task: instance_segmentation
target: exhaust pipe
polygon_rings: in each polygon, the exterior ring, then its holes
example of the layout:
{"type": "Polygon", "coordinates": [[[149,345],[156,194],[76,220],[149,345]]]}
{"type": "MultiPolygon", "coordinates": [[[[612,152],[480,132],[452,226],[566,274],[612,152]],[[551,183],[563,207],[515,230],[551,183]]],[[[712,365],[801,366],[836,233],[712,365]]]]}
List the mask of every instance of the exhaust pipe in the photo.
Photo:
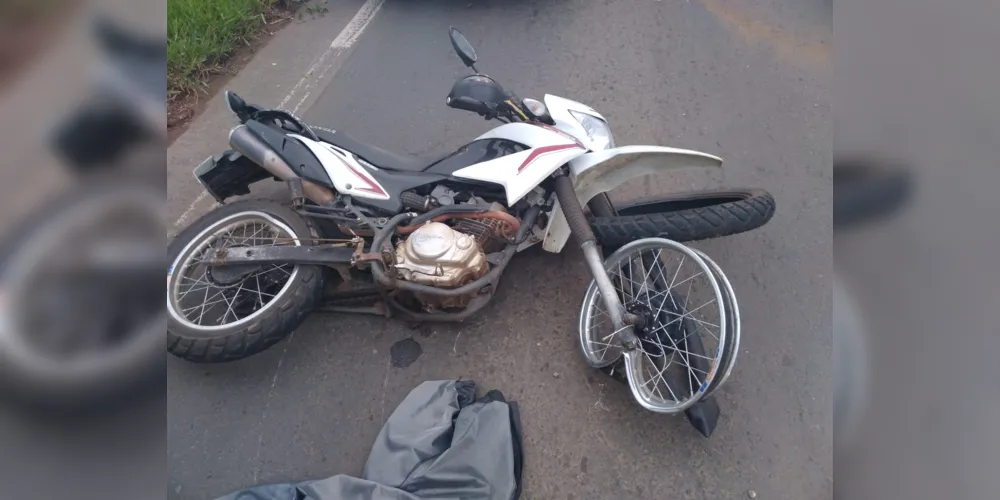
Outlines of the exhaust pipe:
{"type": "MultiPolygon", "coordinates": [[[[244,125],[240,125],[231,130],[229,137],[229,142],[231,147],[257,164],[282,181],[287,181],[294,178],[300,178],[282,158],[266,143],[244,125]]],[[[315,182],[305,179],[301,179],[302,191],[305,197],[318,204],[326,206],[332,205],[335,199],[333,191],[315,182]]]]}

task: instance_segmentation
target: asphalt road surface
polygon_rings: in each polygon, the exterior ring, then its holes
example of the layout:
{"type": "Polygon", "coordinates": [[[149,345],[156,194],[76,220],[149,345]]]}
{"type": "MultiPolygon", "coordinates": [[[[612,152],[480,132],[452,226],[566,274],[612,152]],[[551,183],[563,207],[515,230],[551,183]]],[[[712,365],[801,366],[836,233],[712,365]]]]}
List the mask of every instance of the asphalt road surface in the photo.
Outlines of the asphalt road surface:
{"type": "Polygon", "coordinates": [[[525,499],[639,498],[702,499],[758,498],[798,500],[832,498],[830,162],[831,158],[830,7],[822,0],[683,0],[417,1],[387,0],[332,80],[303,116],[312,123],[344,130],[389,149],[430,158],[450,152],[491,126],[475,115],[445,107],[444,98],[455,78],[466,73],[447,40],[448,26],[459,27],[479,50],[480,68],[523,97],[555,94],[590,104],[610,119],[617,144],[655,144],[702,150],[727,159],[720,174],[694,172],[636,181],[613,192],[614,201],[692,188],[761,187],[776,195],[778,214],[761,231],[695,244],[723,266],[739,297],[743,322],[742,350],[731,379],[718,395],[724,416],[712,439],[703,439],[683,419],[643,412],[624,388],[586,367],[577,352],[574,323],[588,278],[577,249],[555,255],[533,250],[513,261],[492,304],[466,324],[410,327],[399,321],[357,316],[314,315],[287,340],[251,360],[206,367],[172,359],[169,368],[169,493],[172,498],[210,498],[250,484],[324,477],[338,473],[358,474],[382,422],[412,387],[424,380],[467,377],[521,402],[526,443],[525,499]],[[390,346],[412,336],[423,353],[404,369],[391,365],[390,346]]]}

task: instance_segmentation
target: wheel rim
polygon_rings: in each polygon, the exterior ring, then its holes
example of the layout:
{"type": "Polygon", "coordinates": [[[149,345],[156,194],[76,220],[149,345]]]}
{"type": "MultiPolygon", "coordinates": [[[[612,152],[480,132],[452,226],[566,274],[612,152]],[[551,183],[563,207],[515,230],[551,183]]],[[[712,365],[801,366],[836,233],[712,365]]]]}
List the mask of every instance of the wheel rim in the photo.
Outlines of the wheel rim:
{"type": "Polygon", "coordinates": [[[193,238],[178,255],[168,271],[168,310],[172,318],[189,328],[199,331],[215,331],[248,323],[272,308],[289,290],[299,271],[299,266],[291,264],[264,264],[257,266],[214,268],[204,263],[205,254],[223,248],[266,245],[301,245],[300,239],[288,225],[269,214],[255,211],[235,214],[216,222],[193,238]]]}
{"type": "Polygon", "coordinates": [[[644,317],[645,328],[635,330],[641,341],[638,349],[625,353],[617,344],[617,332],[605,325],[610,322],[595,283],[591,283],[582,305],[579,331],[581,352],[589,365],[596,367],[609,366],[625,355],[626,374],[634,396],[643,407],[656,412],[673,413],[682,411],[698,401],[720,372],[722,355],[727,347],[725,299],[710,266],[693,250],[670,240],[650,238],[632,242],[617,251],[604,263],[628,312],[644,317]],[[702,355],[690,351],[697,341],[704,345],[702,355]],[[708,300],[692,299],[693,295],[708,295],[708,300]],[[708,332],[710,339],[701,338],[700,331],[708,332]],[[669,265],[672,260],[679,262],[676,266],[669,265]],[[710,319],[698,319],[707,313],[710,319]]]}
{"type": "Polygon", "coordinates": [[[8,366],[17,365],[20,373],[29,373],[28,382],[57,381],[61,384],[84,384],[102,374],[131,369],[138,359],[145,362],[145,354],[162,350],[162,332],[166,317],[155,288],[143,287],[164,264],[162,238],[166,228],[165,204],[156,201],[156,193],[140,185],[126,183],[106,186],[92,191],[82,190],[79,198],[39,222],[38,226],[3,264],[0,274],[0,349],[8,366]]]}
{"type": "Polygon", "coordinates": [[[716,262],[710,258],[703,252],[697,249],[691,249],[709,265],[713,272],[715,278],[722,288],[726,317],[726,331],[727,335],[726,348],[722,357],[723,368],[722,375],[717,377],[705,391],[705,396],[711,395],[727,381],[735,365],[739,350],[741,331],[741,324],[739,308],[735,293],[730,282],[716,262]]]}

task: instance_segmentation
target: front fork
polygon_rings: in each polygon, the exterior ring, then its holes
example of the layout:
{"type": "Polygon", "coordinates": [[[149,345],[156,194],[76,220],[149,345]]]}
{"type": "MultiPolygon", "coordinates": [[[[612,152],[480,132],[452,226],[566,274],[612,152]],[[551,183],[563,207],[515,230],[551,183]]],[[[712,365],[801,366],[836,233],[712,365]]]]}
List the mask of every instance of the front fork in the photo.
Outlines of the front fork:
{"type": "Polygon", "coordinates": [[[587,264],[611,318],[621,344],[626,353],[626,357],[638,347],[640,341],[631,327],[640,326],[641,318],[626,311],[605,268],[602,256],[595,236],[586,217],[571,180],[565,175],[558,175],[555,179],[555,189],[558,200],[570,229],[580,246],[587,264]]]}

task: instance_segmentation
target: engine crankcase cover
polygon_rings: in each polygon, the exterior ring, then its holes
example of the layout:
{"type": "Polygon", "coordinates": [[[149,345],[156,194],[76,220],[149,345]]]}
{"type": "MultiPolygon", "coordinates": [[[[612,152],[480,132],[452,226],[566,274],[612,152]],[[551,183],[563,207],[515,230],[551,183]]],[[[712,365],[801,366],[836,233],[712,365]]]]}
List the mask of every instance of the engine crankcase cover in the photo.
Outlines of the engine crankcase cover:
{"type": "Polygon", "coordinates": [[[485,275],[489,267],[484,253],[472,236],[458,232],[445,224],[437,222],[429,222],[416,230],[404,241],[399,244],[396,250],[396,267],[399,278],[417,283],[447,288],[455,288],[485,275]]]}

